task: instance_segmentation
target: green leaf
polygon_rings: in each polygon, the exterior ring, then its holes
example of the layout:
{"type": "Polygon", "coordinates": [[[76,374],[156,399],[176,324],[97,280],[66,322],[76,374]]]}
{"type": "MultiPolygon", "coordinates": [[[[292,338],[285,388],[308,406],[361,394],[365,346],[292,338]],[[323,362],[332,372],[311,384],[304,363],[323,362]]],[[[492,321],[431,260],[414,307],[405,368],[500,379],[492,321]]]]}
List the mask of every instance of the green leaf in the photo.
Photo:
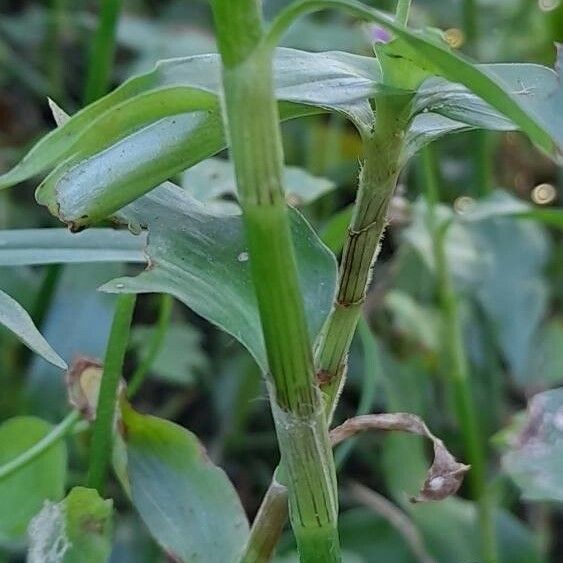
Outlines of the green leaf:
{"type": "Polygon", "coordinates": [[[143,247],[146,242],[144,236],[136,236],[127,231],[118,231],[114,229],[94,229],[81,233],[72,233],[62,228],[45,228],[41,229],[17,229],[0,231],[0,266],[14,266],[48,264],[104,262],[136,262],[141,263],[146,261],[143,251],[143,247]]]}
{"type": "MultiPolygon", "coordinates": [[[[421,531],[431,554],[439,561],[481,561],[477,506],[473,503],[459,498],[449,498],[439,503],[419,504],[411,508],[411,515],[421,531]]],[[[500,563],[539,563],[544,560],[539,553],[533,533],[508,511],[498,509],[495,514],[495,523],[499,552],[500,563]]]]}
{"type": "MultiPolygon", "coordinates": [[[[123,265],[115,263],[99,263],[97,264],[72,264],[64,267],[58,282],[49,310],[42,326],[42,330],[46,337],[64,358],[74,358],[78,356],[87,356],[93,358],[103,358],[115,308],[115,296],[96,291],[97,287],[123,273],[123,265]]],[[[34,357],[25,381],[25,402],[33,412],[41,416],[56,419],[61,417],[69,410],[64,379],[59,371],[39,357],[34,357]]]]}
{"type": "Polygon", "coordinates": [[[30,542],[27,561],[31,563],[105,563],[111,554],[111,520],[113,509],[112,500],[103,500],[95,490],[81,487],[74,487],[66,498],[58,503],[47,502],[39,513],[32,521],[28,531],[30,542]]]}
{"type": "Polygon", "coordinates": [[[268,40],[271,45],[277,44],[279,39],[296,18],[303,14],[330,8],[336,8],[348,11],[356,16],[375,22],[392,32],[396,37],[393,43],[394,56],[403,58],[429,73],[443,77],[452,82],[462,84],[468,89],[490,105],[524,131],[534,143],[556,160],[563,161],[563,115],[560,110],[563,99],[563,89],[556,73],[551,71],[544,76],[540,85],[536,84],[532,91],[525,90],[521,96],[511,90],[509,79],[502,78],[488,68],[475,65],[451,49],[433,33],[422,31],[413,31],[395,22],[385,14],[354,0],[302,0],[293,3],[276,18],[270,30],[268,40]]]}
{"type": "MultiPolygon", "coordinates": [[[[89,125],[80,138],[72,134],[67,135],[65,151],[71,152],[75,144],[79,153],[56,167],[36,192],[37,199],[53,213],[76,229],[99,221],[164,181],[225,147],[222,121],[219,109],[180,114],[148,123],[140,101],[137,108],[139,114],[137,128],[126,135],[119,129],[114,136],[102,135],[94,125],[89,125]],[[89,198],[84,203],[76,183],[90,183],[89,198]]],[[[280,103],[280,116],[282,120],[330,110],[342,112],[364,130],[371,126],[373,115],[368,98],[377,88],[378,67],[375,59],[335,52],[314,54],[288,49],[279,49],[275,60],[276,92],[280,103]]],[[[219,95],[220,88],[218,55],[206,55],[161,62],[145,81],[151,84],[157,73],[161,89],[180,82],[185,87],[198,88],[219,95]]],[[[36,165],[37,171],[47,169],[65,157],[66,153],[61,153],[58,158],[42,158],[41,141],[19,167],[36,165]]],[[[128,83],[107,96],[106,111],[98,118],[112,123],[113,113],[121,111],[121,104],[111,108],[111,96],[121,100],[128,83]]],[[[84,112],[96,110],[98,101],[75,116],[66,124],[45,138],[64,134],[84,112]]],[[[5,182],[11,182],[9,174],[5,182]]]]}
{"type": "Polygon", "coordinates": [[[401,334],[405,335],[425,350],[436,352],[440,350],[440,318],[436,311],[415,301],[410,295],[402,291],[392,290],[386,294],[384,299],[386,307],[393,317],[393,328],[401,334]]]}
{"type": "Polygon", "coordinates": [[[11,331],[28,347],[46,360],[60,369],[65,370],[67,366],[63,359],[56,353],[37,329],[28,313],[17,302],[4,292],[0,290],[0,323],[11,331]]]}
{"type": "Polygon", "coordinates": [[[352,218],[353,206],[350,205],[333,215],[322,228],[321,237],[323,241],[335,254],[339,254],[342,250],[344,243],[348,227],[352,218]]]}
{"type": "MultiPolygon", "coordinates": [[[[129,80],[113,92],[79,112],[63,126],[43,138],[14,169],[0,178],[0,188],[13,185],[39,173],[70,157],[74,162],[111,145],[159,119],[200,110],[212,111],[220,88],[220,64],[218,55],[212,54],[161,61],[151,72],[129,80]]],[[[359,124],[370,125],[372,116],[367,98],[376,88],[378,69],[375,59],[335,52],[314,54],[291,49],[278,49],[275,61],[276,88],[278,99],[342,112],[359,124]]],[[[222,149],[222,131],[218,131],[214,144],[200,160],[222,149]]],[[[299,114],[302,110],[295,108],[286,117],[292,117],[291,113],[299,114]]],[[[173,125],[174,119],[164,119],[167,126],[173,125]]]]}
{"type": "MultiPolygon", "coordinates": [[[[192,167],[183,174],[182,185],[195,199],[202,202],[211,203],[225,196],[237,196],[236,183],[233,163],[224,159],[210,158],[192,167]]],[[[307,204],[336,188],[334,183],[328,179],[316,177],[300,168],[287,165],[284,169],[284,186],[288,202],[292,205],[299,206],[307,204]]]]}
{"type": "MultiPolygon", "coordinates": [[[[160,187],[122,210],[118,215],[121,221],[147,226],[150,234],[146,251],[149,258],[149,268],[136,277],[116,279],[102,287],[103,291],[115,293],[170,293],[200,315],[235,337],[249,350],[263,370],[267,370],[267,361],[256,300],[250,273],[248,251],[245,241],[241,217],[213,214],[202,204],[193,199],[185,192],[171,183],[160,187]]],[[[316,336],[330,310],[336,283],[336,265],[334,257],[299,213],[292,210],[291,224],[310,334],[312,338],[316,336]]]]}
{"type": "Polygon", "coordinates": [[[512,217],[536,221],[550,227],[559,228],[563,228],[563,210],[556,208],[548,208],[534,207],[502,190],[497,190],[487,197],[480,200],[463,213],[462,220],[469,222],[479,221],[496,217],[512,217]]]}
{"type": "MultiPolygon", "coordinates": [[[[21,469],[0,481],[0,544],[20,541],[24,538],[29,522],[39,511],[46,500],[56,501],[63,497],[67,463],[66,447],[63,442],[59,441],[21,469]]],[[[0,427],[0,466],[14,459],[34,445],[48,434],[53,427],[48,423],[35,417],[18,417],[7,420],[0,427]]]]}
{"type": "Polygon", "coordinates": [[[563,384],[563,319],[559,317],[551,320],[536,333],[527,360],[525,369],[519,374],[521,378],[520,382],[528,387],[536,388],[539,386],[546,387],[563,384]]]}
{"type": "Polygon", "coordinates": [[[560,110],[563,99],[563,90],[558,76],[553,70],[537,65],[475,65],[450,49],[445,45],[421,34],[404,29],[394,29],[406,46],[401,50],[404,57],[426,68],[454,83],[462,84],[470,91],[488,104],[484,104],[466,92],[448,88],[438,82],[431,85],[428,91],[422,93],[421,105],[431,111],[434,103],[439,107],[439,112],[447,117],[475,126],[496,129],[510,129],[510,124],[494,115],[486,105],[489,105],[528,135],[534,143],[557,161],[563,162],[563,117],[560,110]]]}
{"type": "Polygon", "coordinates": [[[544,273],[549,258],[550,244],[546,234],[540,226],[531,221],[525,221],[509,217],[493,217],[471,225],[472,237],[475,242],[475,248],[483,260],[484,267],[481,271],[481,278],[474,287],[474,295],[492,322],[493,328],[497,333],[499,342],[512,374],[519,382],[525,382],[528,357],[532,351],[537,330],[546,312],[548,301],[548,288],[544,273]]]}
{"type": "MultiPolygon", "coordinates": [[[[439,205],[435,210],[442,224],[449,224],[445,239],[448,264],[458,289],[470,294],[478,301],[490,320],[512,374],[518,381],[525,383],[528,356],[531,352],[537,330],[546,310],[548,293],[544,272],[549,256],[549,240],[541,226],[533,222],[520,220],[521,212],[528,213],[526,204],[504,192],[498,191],[482,202],[477,203],[465,214],[455,214],[445,206],[439,205]]],[[[434,267],[431,237],[426,225],[426,206],[422,201],[413,206],[414,218],[413,224],[404,233],[407,240],[420,254],[432,271],[434,267]]]]}
{"type": "Polygon", "coordinates": [[[563,502],[563,475],[561,468],[563,457],[563,388],[558,388],[535,395],[530,401],[525,424],[519,434],[512,439],[512,444],[509,451],[503,456],[502,464],[504,469],[521,489],[523,498],[535,501],[554,501],[563,502]]]}
{"type": "Polygon", "coordinates": [[[401,162],[404,166],[409,159],[413,157],[418,151],[431,142],[448,134],[472,130],[472,126],[459,122],[435,113],[428,112],[416,115],[407,132],[405,139],[405,144],[401,156],[401,162]]]}
{"type": "MultiPolygon", "coordinates": [[[[207,358],[201,348],[201,335],[192,325],[176,323],[170,325],[166,330],[164,340],[155,359],[150,371],[157,377],[165,381],[178,385],[193,385],[198,373],[204,372],[208,366],[207,358]]],[[[137,325],[132,330],[130,342],[131,347],[137,350],[141,358],[146,346],[150,342],[157,327],[153,326],[141,326],[137,325]]]]}
{"type": "Polygon", "coordinates": [[[210,461],[195,435],[176,424],[150,416],[140,415],[125,405],[122,409],[127,460],[126,469],[131,491],[132,502],[152,534],[161,546],[185,563],[206,563],[211,561],[236,563],[244,548],[248,534],[248,522],[235,490],[224,472],[210,461]]]}

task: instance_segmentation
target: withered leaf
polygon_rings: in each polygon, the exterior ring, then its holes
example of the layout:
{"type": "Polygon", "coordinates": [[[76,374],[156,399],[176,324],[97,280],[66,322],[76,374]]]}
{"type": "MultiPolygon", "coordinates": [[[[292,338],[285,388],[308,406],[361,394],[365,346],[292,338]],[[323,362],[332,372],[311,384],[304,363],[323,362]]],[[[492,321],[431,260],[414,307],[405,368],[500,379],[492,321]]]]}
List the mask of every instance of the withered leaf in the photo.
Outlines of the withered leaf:
{"type": "Polygon", "coordinates": [[[371,430],[394,431],[407,432],[425,437],[432,441],[434,450],[434,460],[427,474],[422,488],[417,496],[410,498],[411,502],[421,502],[441,500],[456,493],[461,485],[465,474],[471,467],[458,462],[448,450],[440,439],[433,435],[420,417],[409,413],[383,413],[379,414],[364,415],[349,419],[341,425],[333,429],[330,434],[333,446],[360,432],[371,430]]]}

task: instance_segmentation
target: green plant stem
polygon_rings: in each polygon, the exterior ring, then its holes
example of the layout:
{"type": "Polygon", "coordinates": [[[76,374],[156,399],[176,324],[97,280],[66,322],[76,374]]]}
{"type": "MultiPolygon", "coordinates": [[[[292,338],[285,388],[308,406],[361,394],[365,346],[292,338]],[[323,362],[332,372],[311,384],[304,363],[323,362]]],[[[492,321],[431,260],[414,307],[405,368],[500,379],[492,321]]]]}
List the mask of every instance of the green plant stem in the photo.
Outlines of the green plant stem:
{"type": "Polygon", "coordinates": [[[351,342],[355,332],[370,281],[372,267],[378,253],[381,239],[387,224],[387,212],[397,181],[400,170],[400,161],[405,129],[408,123],[410,97],[376,96],[376,124],[374,133],[364,139],[365,154],[364,163],[360,176],[358,194],[352,218],[345,241],[340,267],[337,293],[333,308],[319,336],[315,357],[317,375],[325,400],[327,419],[331,419],[345,378],[347,358],[351,342]]]}
{"type": "Polygon", "coordinates": [[[477,0],[463,0],[462,9],[463,28],[465,37],[465,41],[470,49],[474,49],[477,40],[478,28],[478,11],[477,0]]]}
{"type": "Polygon", "coordinates": [[[45,65],[47,72],[50,87],[49,90],[49,96],[61,103],[61,98],[64,92],[63,80],[64,82],[63,64],[64,58],[61,52],[61,32],[66,5],[66,0],[50,0],[47,16],[47,26],[44,47],[45,65]]]}
{"type": "Polygon", "coordinates": [[[438,289],[438,295],[443,318],[444,370],[452,380],[457,417],[461,429],[466,457],[472,468],[468,476],[472,495],[477,500],[483,558],[486,563],[498,563],[498,556],[493,509],[486,482],[486,453],[483,443],[477,412],[471,387],[468,362],[464,347],[463,329],[459,313],[458,298],[453,287],[445,250],[445,238],[448,225],[439,225],[436,213],[436,206],[439,200],[439,181],[435,156],[431,147],[426,147],[422,152],[425,190],[428,206],[428,225],[432,235],[434,257],[438,289]]]}
{"type": "Polygon", "coordinates": [[[90,103],[96,100],[102,96],[107,92],[109,86],[113,65],[115,50],[115,38],[118,20],[121,8],[122,0],[101,0],[99,23],[90,49],[88,67],[88,72],[84,97],[86,104],[90,103]]]}
{"type": "Polygon", "coordinates": [[[33,446],[14,459],[0,466],[0,481],[4,480],[17,471],[21,469],[39,457],[56,443],[70,433],[80,418],[80,411],[72,411],[57,425],[45,436],[33,446]]]}
{"type": "Polygon", "coordinates": [[[395,15],[395,19],[396,23],[405,26],[407,25],[412,0],[397,0],[397,3],[395,15]]]}
{"type": "Polygon", "coordinates": [[[287,487],[278,483],[274,477],[262,502],[258,513],[255,518],[255,523],[252,527],[245,554],[241,563],[266,563],[270,561],[283,531],[288,515],[288,500],[287,487]]]}
{"type": "MultiPolygon", "coordinates": [[[[315,363],[317,375],[323,395],[327,418],[331,418],[346,375],[348,351],[354,335],[370,280],[371,271],[387,221],[387,209],[396,185],[400,169],[400,160],[404,139],[404,132],[408,123],[410,97],[398,98],[381,96],[376,98],[377,119],[374,132],[364,138],[364,163],[360,177],[357,199],[349,228],[345,240],[343,257],[341,262],[336,299],[331,312],[318,338],[315,353],[315,363]]],[[[280,491],[274,497],[269,490],[254,523],[247,554],[253,550],[252,541],[260,541],[255,530],[267,527],[261,521],[262,514],[277,522],[269,524],[270,537],[275,529],[282,530],[287,517],[287,506],[280,502],[280,491]],[[275,498],[276,509],[265,506],[275,498]]],[[[267,544],[273,548],[267,556],[261,551],[262,559],[244,559],[245,563],[267,561],[271,559],[276,542],[270,540],[267,544]]]]}
{"type": "MultiPolygon", "coordinates": [[[[376,389],[379,378],[379,369],[378,352],[375,341],[367,320],[361,315],[358,324],[358,334],[362,345],[363,357],[363,365],[362,386],[360,399],[356,413],[356,416],[360,416],[370,414],[373,403],[375,399],[376,389]]],[[[351,438],[340,445],[336,451],[335,458],[337,469],[341,468],[351,453],[357,441],[356,438],[351,438]]]]}
{"type": "Polygon", "coordinates": [[[236,171],[239,199],[242,208],[251,267],[269,364],[268,389],[281,455],[280,478],[289,489],[290,520],[296,537],[300,560],[305,563],[328,563],[341,561],[337,525],[338,504],[334,464],[320,392],[315,383],[313,360],[298,277],[282,181],[283,154],[278,111],[273,88],[272,65],[272,50],[261,45],[262,19],[258,3],[253,0],[214,0],[213,7],[220,51],[222,56],[225,111],[230,140],[230,148],[236,171]]]}
{"type": "Polygon", "coordinates": [[[118,296],[106,353],[98,400],[90,450],[90,460],[88,476],[88,486],[97,490],[102,497],[104,493],[105,483],[112,453],[113,435],[113,428],[115,420],[115,413],[124,359],[128,343],[131,323],[137,295],[124,294],[118,296]]]}
{"type": "Polygon", "coordinates": [[[169,327],[173,304],[173,297],[167,294],[160,294],[159,314],[154,334],[149,344],[148,349],[143,359],[131,377],[128,386],[128,397],[131,398],[138,392],[147,374],[151,368],[161,348],[166,336],[169,327]]]}
{"type": "MultiPolygon", "coordinates": [[[[474,171],[473,184],[473,195],[477,197],[483,197],[491,193],[494,188],[494,178],[492,152],[493,148],[491,134],[483,129],[466,133],[471,148],[470,153],[474,171]]],[[[477,0],[464,0],[462,6],[462,15],[463,29],[465,37],[466,51],[474,57],[478,57],[479,53],[479,33],[477,0]]]]}

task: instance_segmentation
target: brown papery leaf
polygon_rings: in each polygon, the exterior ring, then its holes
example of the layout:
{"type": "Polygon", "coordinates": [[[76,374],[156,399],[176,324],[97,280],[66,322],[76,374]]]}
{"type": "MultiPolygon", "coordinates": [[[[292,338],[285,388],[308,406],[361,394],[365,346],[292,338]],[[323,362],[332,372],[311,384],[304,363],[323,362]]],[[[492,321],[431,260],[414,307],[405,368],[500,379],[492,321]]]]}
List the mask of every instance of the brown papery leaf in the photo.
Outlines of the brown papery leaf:
{"type": "MultiPolygon", "coordinates": [[[[65,380],[69,402],[72,406],[80,412],[83,418],[89,422],[93,422],[96,416],[97,406],[103,372],[103,364],[95,359],[81,356],[74,360],[66,373],[65,380]]],[[[121,378],[119,385],[118,395],[122,397],[126,389],[126,382],[121,378]]]]}
{"type": "Polygon", "coordinates": [[[410,498],[411,502],[421,502],[441,500],[456,493],[461,485],[465,474],[471,467],[458,462],[447,449],[442,441],[431,433],[422,419],[415,415],[408,413],[383,413],[354,417],[332,430],[330,434],[332,445],[336,445],[360,432],[371,430],[394,431],[400,431],[418,435],[425,437],[432,441],[434,449],[434,460],[427,474],[422,488],[417,496],[410,498]]]}

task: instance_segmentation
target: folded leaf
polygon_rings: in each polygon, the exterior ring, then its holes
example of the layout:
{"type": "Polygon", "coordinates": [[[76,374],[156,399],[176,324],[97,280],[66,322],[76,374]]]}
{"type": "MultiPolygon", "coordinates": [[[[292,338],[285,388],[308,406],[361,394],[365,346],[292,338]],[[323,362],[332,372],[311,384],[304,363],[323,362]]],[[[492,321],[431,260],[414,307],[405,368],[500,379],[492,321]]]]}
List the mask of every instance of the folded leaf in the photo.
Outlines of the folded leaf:
{"type": "MultiPolygon", "coordinates": [[[[226,216],[214,214],[179,188],[170,183],[153,190],[150,194],[132,203],[117,214],[117,218],[123,222],[145,226],[149,231],[147,253],[150,266],[137,277],[116,279],[102,287],[103,291],[115,293],[170,293],[183,302],[197,313],[235,337],[249,350],[263,370],[267,370],[267,360],[255,295],[250,273],[248,251],[245,241],[241,216],[226,216]]],[[[291,226],[310,333],[312,338],[316,336],[330,310],[336,283],[336,264],[334,256],[322,243],[312,229],[296,210],[291,215],[291,226]]]]}
{"type": "MultiPolygon", "coordinates": [[[[71,162],[90,156],[161,118],[199,110],[211,110],[218,105],[217,97],[220,92],[220,60],[217,54],[160,61],[153,71],[130,80],[108,95],[80,111],[61,127],[43,138],[14,169],[0,178],[0,189],[13,185],[40,173],[71,157],[71,162]]],[[[373,119],[368,99],[377,88],[379,72],[375,59],[336,52],[312,53],[290,49],[279,49],[275,60],[276,92],[279,100],[342,112],[361,127],[369,127],[373,119]]],[[[218,145],[201,158],[208,157],[222,148],[222,132],[219,132],[218,145]]],[[[297,107],[293,113],[299,115],[301,110],[297,107]]],[[[293,116],[291,111],[286,119],[293,116]]]]}
{"type": "Polygon", "coordinates": [[[0,290],[0,323],[13,332],[23,343],[50,363],[64,370],[67,366],[63,359],[54,351],[35,326],[32,319],[22,306],[4,292],[0,290]]]}
{"type": "Polygon", "coordinates": [[[235,490],[224,472],[210,461],[197,437],[185,429],[168,421],[138,414],[127,405],[123,405],[122,409],[126,462],[126,472],[133,504],[158,543],[180,561],[186,563],[207,563],[213,561],[228,563],[238,562],[248,537],[248,522],[235,490]]]}
{"type": "Polygon", "coordinates": [[[102,563],[108,561],[111,551],[111,520],[113,509],[111,500],[103,500],[95,490],[75,486],[66,498],[58,503],[47,502],[37,516],[32,520],[28,532],[30,542],[27,563],[102,563]]]}
{"type": "Polygon", "coordinates": [[[556,160],[563,162],[563,116],[561,109],[563,102],[563,87],[556,73],[551,71],[540,84],[534,84],[533,90],[524,89],[523,96],[519,97],[517,92],[511,91],[510,82],[489,69],[474,65],[463,56],[455,52],[432,32],[411,30],[397,23],[386,14],[355,0],[298,0],[281,12],[272,24],[267,41],[273,46],[277,43],[290,25],[301,15],[330,8],[342,9],[356,16],[377,23],[395,35],[395,39],[386,45],[386,54],[415,65],[427,73],[443,77],[452,82],[461,84],[489,104],[525,132],[535,144],[556,160]]]}

